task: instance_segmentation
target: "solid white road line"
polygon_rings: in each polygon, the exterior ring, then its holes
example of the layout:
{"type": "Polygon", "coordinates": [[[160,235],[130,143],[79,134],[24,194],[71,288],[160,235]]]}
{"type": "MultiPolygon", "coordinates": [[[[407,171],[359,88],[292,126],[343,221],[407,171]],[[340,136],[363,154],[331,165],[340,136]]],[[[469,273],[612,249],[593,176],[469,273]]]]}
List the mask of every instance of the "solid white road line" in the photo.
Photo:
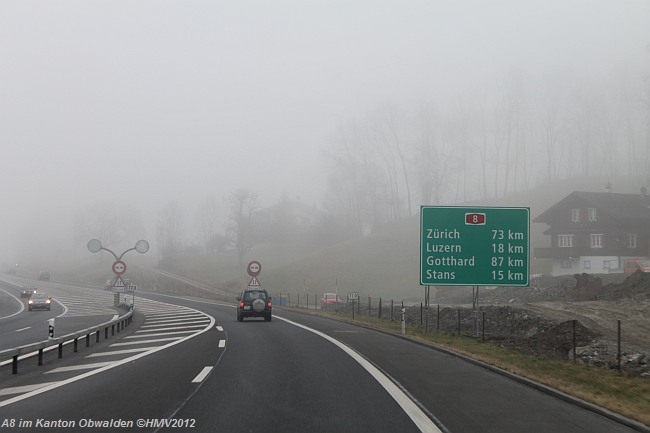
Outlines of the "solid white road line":
{"type": "Polygon", "coordinates": [[[336,345],[368,371],[371,375],[388,393],[402,408],[405,412],[422,432],[431,433],[443,433],[436,425],[418,406],[414,401],[410,398],[391,380],[367,360],[351,348],[326,334],[293,321],[281,317],[275,316],[275,317],[288,323],[301,328],[318,335],[336,345]]]}
{"type": "Polygon", "coordinates": [[[0,396],[18,394],[29,392],[55,383],[57,382],[46,382],[32,385],[23,386],[8,388],[0,389],[0,396]]]}
{"type": "Polygon", "coordinates": [[[167,341],[179,340],[183,338],[184,337],[170,337],[166,338],[149,340],[136,341],[123,343],[115,343],[108,346],[110,347],[116,347],[134,345],[138,344],[153,343],[167,341]]]}
{"type": "Polygon", "coordinates": [[[151,333],[140,335],[135,335],[124,337],[124,339],[150,338],[153,336],[157,337],[161,336],[165,336],[183,334],[187,334],[192,333],[197,331],[194,330],[184,330],[186,331],[164,332],[152,334],[151,333]]]}
{"type": "Polygon", "coordinates": [[[151,346],[146,348],[138,348],[119,350],[112,351],[108,352],[104,352],[94,353],[86,356],[85,358],[90,358],[107,356],[120,355],[131,353],[145,352],[151,350],[152,350],[151,346]]]}
{"type": "Polygon", "coordinates": [[[195,329],[201,327],[205,325],[192,325],[188,326],[178,326],[163,328],[158,328],[148,329],[136,331],[136,333],[141,333],[154,332],[152,333],[163,331],[169,331],[183,329],[195,329]]]}
{"type": "Polygon", "coordinates": [[[86,370],[90,369],[99,368],[112,364],[112,362],[103,362],[99,363],[95,363],[79,365],[75,365],[66,367],[60,367],[46,372],[43,374],[50,374],[64,372],[82,370],[86,370]]]}
{"type": "Polygon", "coordinates": [[[214,368],[210,366],[203,368],[203,370],[193,379],[191,383],[199,383],[203,381],[211,371],[214,368]]]}

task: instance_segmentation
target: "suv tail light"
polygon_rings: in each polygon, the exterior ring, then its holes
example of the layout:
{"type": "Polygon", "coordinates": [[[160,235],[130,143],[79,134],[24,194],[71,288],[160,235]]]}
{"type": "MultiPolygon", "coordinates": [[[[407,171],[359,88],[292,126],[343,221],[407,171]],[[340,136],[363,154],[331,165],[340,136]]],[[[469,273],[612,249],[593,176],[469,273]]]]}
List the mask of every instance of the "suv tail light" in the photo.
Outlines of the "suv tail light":
{"type": "Polygon", "coordinates": [[[243,307],[244,306],[244,302],[242,301],[239,302],[239,307],[243,307]]]}
{"type": "Polygon", "coordinates": [[[272,302],[270,301],[269,300],[267,304],[270,309],[272,306],[272,302]]]}

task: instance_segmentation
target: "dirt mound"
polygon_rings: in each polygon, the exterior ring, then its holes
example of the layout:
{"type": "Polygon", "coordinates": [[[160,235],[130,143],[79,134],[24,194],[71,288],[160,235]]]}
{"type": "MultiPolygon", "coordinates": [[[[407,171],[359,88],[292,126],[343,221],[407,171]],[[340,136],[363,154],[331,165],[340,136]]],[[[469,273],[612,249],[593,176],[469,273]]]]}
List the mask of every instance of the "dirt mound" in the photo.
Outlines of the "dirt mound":
{"type": "Polygon", "coordinates": [[[650,299],[650,273],[642,272],[639,270],[632,274],[619,284],[611,284],[604,286],[598,295],[599,299],[608,300],[631,299],[650,299]]]}
{"type": "Polygon", "coordinates": [[[457,287],[447,290],[436,290],[433,303],[448,304],[440,313],[439,323],[433,322],[441,331],[458,332],[459,310],[461,332],[467,335],[477,335],[478,330],[485,333],[486,340],[519,352],[555,359],[573,359],[573,324],[576,320],[576,361],[592,366],[604,368],[617,368],[619,362],[617,342],[618,327],[622,328],[620,362],[622,370],[644,377],[650,377],[650,348],[647,336],[650,331],[650,273],[637,272],[627,277],[622,274],[604,274],[600,275],[578,274],[572,276],[535,278],[531,287],[514,287],[480,288],[479,305],[480,313],[474,314],[469,307],[473,304],[472,287],[457,287]],[[479,322],[485,317],[485,323],[479,322]]]}

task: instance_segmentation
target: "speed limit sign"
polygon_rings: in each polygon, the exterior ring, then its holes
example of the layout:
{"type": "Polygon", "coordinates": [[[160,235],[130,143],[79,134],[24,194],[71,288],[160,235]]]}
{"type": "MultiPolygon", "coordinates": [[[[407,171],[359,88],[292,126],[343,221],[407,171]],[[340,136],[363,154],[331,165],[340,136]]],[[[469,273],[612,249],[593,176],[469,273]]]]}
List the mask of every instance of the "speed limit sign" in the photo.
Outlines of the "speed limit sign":
{"type": "Polygon", "coordinates": [[[255,277],[259,275],[261,271],[261,264],[257,261],[252,261],[248,264],[247,271],[250,276],[251,276],[255,277]]]}
{"type": "Polygon", "coordinates": [[[117,275],[123,275],[126,271],[126,265],[123,261],[119,260],[118,260],[113,263],[112,268],[113,272],[117,275]]]}

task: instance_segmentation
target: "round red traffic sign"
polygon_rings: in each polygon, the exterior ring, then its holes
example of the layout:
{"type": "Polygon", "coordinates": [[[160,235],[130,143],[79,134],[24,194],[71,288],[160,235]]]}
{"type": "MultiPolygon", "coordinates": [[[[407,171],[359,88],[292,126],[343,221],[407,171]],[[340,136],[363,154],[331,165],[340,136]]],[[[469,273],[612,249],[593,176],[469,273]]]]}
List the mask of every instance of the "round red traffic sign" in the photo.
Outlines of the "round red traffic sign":
{"type": "Polygon", "coordinates": [[[123,275],[126,271],[126,265],[123,261],[119,260],[118,260],[113,263],[112,268],[113,272],[117,275],[123,275]]]}
{"type": "Polygon", "coordinates": [[[248,264],[247,271],[250,276],[251,276],[255,277],[261,273],[261,264],[257,261],[252,261],[248,264]]]}

